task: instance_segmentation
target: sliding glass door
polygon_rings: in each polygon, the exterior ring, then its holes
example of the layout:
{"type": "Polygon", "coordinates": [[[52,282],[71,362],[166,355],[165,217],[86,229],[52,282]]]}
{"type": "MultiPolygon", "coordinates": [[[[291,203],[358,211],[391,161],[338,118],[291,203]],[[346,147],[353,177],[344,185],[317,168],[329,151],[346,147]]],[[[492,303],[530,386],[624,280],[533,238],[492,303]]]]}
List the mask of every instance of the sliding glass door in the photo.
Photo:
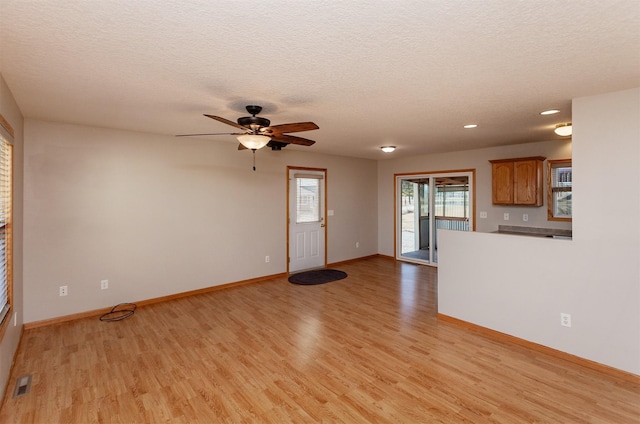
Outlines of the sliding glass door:
{"type": "Polygon", "coordinates": [[[438,261],[437,242],[437,233],[439,229],[466,231],[473,229],[472,221],[473,183],[473,170],[464,172],[405,175],[396,175],[396,258],[401,260],[436,265],[438,261]]]}

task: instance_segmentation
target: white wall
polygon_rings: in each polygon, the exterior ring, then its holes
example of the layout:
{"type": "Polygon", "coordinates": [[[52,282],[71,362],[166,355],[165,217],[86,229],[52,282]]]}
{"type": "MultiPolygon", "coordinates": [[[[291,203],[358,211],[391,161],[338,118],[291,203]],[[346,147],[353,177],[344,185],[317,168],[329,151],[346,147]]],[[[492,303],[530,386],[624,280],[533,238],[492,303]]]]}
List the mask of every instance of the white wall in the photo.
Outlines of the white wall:
{"type": "Polygon", "coordinates": [[[279,273],[286,272],[286,165],[327,168],[328,206],[336,214],[328,219],[328,263],[377,254],[377,170],[375,161],[315,154],[308,150],[287,148],[279,152],[264,149],[256,153],[257,171],[252,171],[251,151],[237,151],[235,142],[218,138],[188,139],[30,120],[25,120],[25,190],[24,281],[25,323],[97,309],[123,302],[137,301],[279,273]],[[57,288],[62,285],[69,285],[69,296],[59,297],[57,288]],[[100,290],[101,279],[109,279],[109,290],[100,290]],[[266,255],[270,255],[270,263],[263,262],[266,255]]]}
{"type": "Polygon", "coordinates": [[[13,309],[10,317],[11,321],[0,343],[0,399],[2,398],[11,369],[12,361],[22,333],[23,313],[23,270],[22,266],[23,256],[22,252],[23,226],[22,214],[23,208],[23,181],[22,177],[23,169],[22,165],[23,151],[23,116],[2,76],[0,74],[0,112],[13,128],[15,132],[14,137],[14,169],[13,252],[13,309]]]}
{"type": "Polygon", "coordinates": [[[616,368],[640,375],[640,88],[573,100],[573,138],[574,198],[573,241],[567,241],[489,234],[443,231],[439,239],[439,312],[448,315],[616,368]],[[572,314],[572,328],[560,326],[560,312],[572,314]],[[464,258],[466,266],[460,266],[460,258],[464,258]]]}
{"type": "Polygon", "coordinates": [[[489,232],[497,230],[499,224],[522,226],[571,229],[571,223],[552,221],[547,221],[546,194],[545,190],[545,207],[523,207],[493,206],[491,198],[491,165],[488,160],[534,156],[543,156],[549,159],[564,159],[571,158],[571,140],[556,140],[550,141],[490,148],[466,151],[383,160],[378,162],[378,243],[381,254],[394,256],[394,174],[403,173],[416,173],[468,169],[476,169],[476,231],[489,232]],[[479,211],[486,211],[488,216],[485,220],[479,218],[479,211]],[[506,212],[510,213],[510,221],[504,221],[502,215],[506,212]],[[524,213],[529,214],[529,222],[521,221],[524,213]]]}

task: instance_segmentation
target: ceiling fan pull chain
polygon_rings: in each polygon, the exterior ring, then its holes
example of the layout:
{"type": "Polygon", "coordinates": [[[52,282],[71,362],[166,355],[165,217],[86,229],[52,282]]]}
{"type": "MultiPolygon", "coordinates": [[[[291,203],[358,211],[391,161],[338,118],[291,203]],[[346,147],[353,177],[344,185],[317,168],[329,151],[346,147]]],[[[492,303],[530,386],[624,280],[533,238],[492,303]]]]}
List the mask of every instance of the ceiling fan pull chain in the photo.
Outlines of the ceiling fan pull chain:
{"type": "Polygon", "coordinates": [[[253,171],[256,171],[255,161],[255,157],[256,149],[251,149],[253,153],[253,171]]]}

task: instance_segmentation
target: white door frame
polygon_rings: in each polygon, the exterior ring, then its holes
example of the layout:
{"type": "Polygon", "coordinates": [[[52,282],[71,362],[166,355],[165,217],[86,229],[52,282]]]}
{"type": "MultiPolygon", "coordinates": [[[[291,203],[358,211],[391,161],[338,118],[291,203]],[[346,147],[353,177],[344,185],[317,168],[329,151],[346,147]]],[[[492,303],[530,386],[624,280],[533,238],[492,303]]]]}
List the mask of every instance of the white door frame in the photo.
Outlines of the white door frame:
{"type": "Polygon", "coordinates": [[[322,175],[321,211],[321,229],[322,245],[318,264],[312,268],[326,268],[327,264],[327,197],[327,172],[326,168],[317,168],[303,167],[287,166],[287,171],[286,175],[287,181],[286,187],[287,191],[286,221],[287,259],[287,273],[303,271],[303,269],[291,271],[291,253],[294,246],[292,245],[291,222],[295,220],[295,216],[291,216],[291,211],[293,206],[291,203],[291,190],[295,190],[295,186],[292,185],[292,177],[294,173],[304,174],[305,173],[322,175]]]}

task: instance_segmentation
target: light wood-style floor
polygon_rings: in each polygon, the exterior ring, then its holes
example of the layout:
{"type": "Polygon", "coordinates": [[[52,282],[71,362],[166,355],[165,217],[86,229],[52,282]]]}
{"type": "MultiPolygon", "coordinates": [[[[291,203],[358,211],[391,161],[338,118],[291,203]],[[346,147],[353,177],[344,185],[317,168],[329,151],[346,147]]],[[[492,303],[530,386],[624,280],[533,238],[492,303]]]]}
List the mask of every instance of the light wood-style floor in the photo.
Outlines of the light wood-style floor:
{"type": "Polygon", "coordinates": [[[6,397],[0,413],[1,423],[90,423],[94,422],[149,423],[318,423],[640,423],[640,386],[548,355],[493,339],[436,318],[436,269],[377,257],[338,266],[350,275],[346,279],[319,286],[296,286],[281,278],[139,308],[133,317],[111,324],[92,318],[25,331],[7,392],[12,392],[16,377],[33,374],[32,393],[19,398],[6,397]]]}

